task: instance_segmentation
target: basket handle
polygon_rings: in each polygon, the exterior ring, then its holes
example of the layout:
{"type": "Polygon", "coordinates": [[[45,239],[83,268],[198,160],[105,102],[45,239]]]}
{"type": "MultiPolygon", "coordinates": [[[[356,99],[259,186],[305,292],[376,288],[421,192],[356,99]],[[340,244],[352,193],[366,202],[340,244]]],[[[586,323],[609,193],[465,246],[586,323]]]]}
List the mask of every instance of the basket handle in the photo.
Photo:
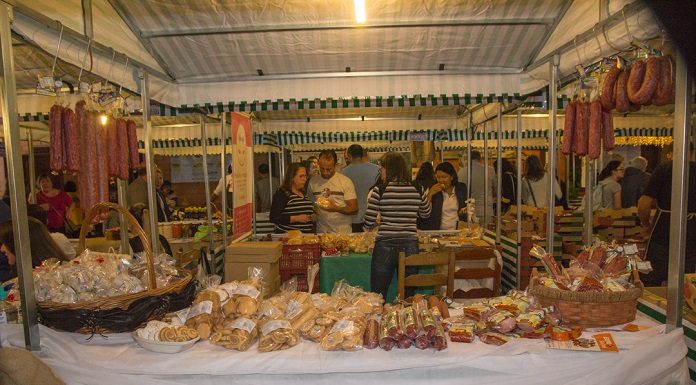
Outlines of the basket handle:
{"type": "Polygon", "coordinates": [[[135,232],[139,237],[142,243],[144,252],[146,258],[150,290],[157,289],[153,259],[153,255],[149,239],[136,219],[126,208],[111,202],[101,202],[94,205],[85,215],[80,231],[78,247],[80,253],[85,250],[85,240],[88,229],[91,225],[92,220],[100,213],[106,210],[112,209],[124,215],[131,224],[131,230],[135,232]]]}

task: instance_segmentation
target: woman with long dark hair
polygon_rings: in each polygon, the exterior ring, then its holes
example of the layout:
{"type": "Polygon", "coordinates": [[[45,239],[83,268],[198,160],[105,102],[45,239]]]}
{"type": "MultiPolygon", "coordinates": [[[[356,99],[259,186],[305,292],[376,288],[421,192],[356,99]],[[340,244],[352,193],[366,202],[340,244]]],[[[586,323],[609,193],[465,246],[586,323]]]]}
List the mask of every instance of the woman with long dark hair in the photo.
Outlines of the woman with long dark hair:
{"type": "MultiPolygon", "coordinates": [[[[539,158],[535,155],[530,155],[526,160],[526,175],[522,183],[522,202],[524,204],[540,208],[548,207],[548,199],[549,173],[545,171],[539,158]]],[[[557,200],[562,197],[560,185],[554,177],[554,194],[557,200]]]]}
{"type": "Polygon", "coordinates": [[[304,190],[308,175],[306,166],[298,162],[290,164],[280,188],[275,193],[272,202],[270,213],[270,221],[275,224],[275,233],[282,233],[292,230],[299,230],[305,233],[313,233],[315,229],[316,216],[311,202],[306,195],[304,190]]]}
{"type": "Polygon", "coordinates": [[[617,210],[622,208],[621,193],[622,188],[618,181],[624,177],[624,167],[621,161],[613,160],[608,163],[600,173],[598,177],[598,184],[597,188],[602,188],[602,200],[601,209],[615,209],[617,210]]]}
{"type": "Polygon", "coordinates": [[[428,196],[431,202],[432,206],[431,216],[427,222],[426,229],[433,230],[452,230],[457,229],[460,214],[466,206],[467,192],[467,187],[465,183],[458,182],[457,172],[449,162],[442,162],[436,168],[436,175],[437,183],[432,186],[428,191],[428,196]]]}
{"type": "MultiPolygon", "coordinates": [[[[385,299],[393,276],[398,266],[399,252],[405,252],[407,256],[418,252],[417,224],[417,218],[429,218],[431,211],[431,205],[423,189],[411,182],[410,170],[401,154],[394,152],[384,154],[380,162],[383,183],[373,188],[368,195],[368,203],[364,219],[366,231],[379,225],[372,255],[371,270],[371,291],[382,294],[385,299]]],[[[407,275],[414,272],[408,269],[407,275]]]]}
{"type": "Polygon", "coordinates": [[[435,171],[432,164],[428,161],[424,161],[421,165],[414,181],[415,183],[419,185],[424,189],[428,189],[438,182],[435,177],[435,171]]]}
{"type": "MultiPolygon", "coordinates": [[[[40,266],[46,259],[52,258],[56,258],[63,261],[68,261],[69,259],[54,241],[45,225],[40,221],[34,218],[28,217],[29,237],[32,262],[32,267],[40,266]]],[[[6,221],[0,225],[0,251],[6,256],[6,262],[9,266],[9,276],[4,277],[0,277],[0,281],[2,281],[13,278],[17,276],[16,261],[16,250],[12,225],[12,221],[6,221]]]]}

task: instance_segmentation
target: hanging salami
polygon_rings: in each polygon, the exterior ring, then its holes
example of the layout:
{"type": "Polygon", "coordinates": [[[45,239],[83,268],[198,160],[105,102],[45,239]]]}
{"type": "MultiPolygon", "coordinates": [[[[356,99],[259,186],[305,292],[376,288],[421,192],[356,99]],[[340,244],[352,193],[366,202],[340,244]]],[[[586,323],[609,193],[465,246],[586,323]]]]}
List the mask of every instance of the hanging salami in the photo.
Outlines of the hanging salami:
{"type": "Polygon", "coordinates": [[[576,114],[576,103],[572,100],[567,106],[565,110],[564,128],[563,133],[562,153],[566,155],[570,154],[573,150],[574,134],[576,114]]]}
{"type": "Polygon", "coordinates": [[[129,174],[129,154],[128,137],[127,124],[125,120],[119,118],[116,122],[117,134],[117,138],[116,145],[118,152],[118,164],[119,168],[118,177],[123,180],[128,180],[129,174]]]}
{"type": "Polygon", "coordinates": [[[575,132],[574,133],[574,146],[575,154],[579,156],[587,155],[588,147],[589,111],[589,103],[583,102],[578,102],[576,106],[575,132]]]}
{"type": "Polygon", "coordinates": [[[613,117],[611,111],[602,111],[602,125],[603,145],[605,151],[611,151],[614,147],[614,134],[613,117]]]}
{"type": "Polygon", "coordinates": [[[597,159],[599,156],[601,151],[602,131],[602,105],[600,99],[596,99],[590,103],[589,127],[588,138],[588,150],[587,154],[590,159],[597,159]]]}
{"type": "Polygon", "coordinates": [[[128,141],[129,159],[129,165],[131,169],[138,168],[140,164],[138,152],[138,145],[136,125],[135,121],[131,120],[128,120],[127,123],[128,141]]]}
{"type": "Polygon", "coordinates": [[[64,108],[57,104],[56,104],[51,107],[49,115],[49,127],[50,145],[49,149],[50,165],[51,170],[58,172],[64,170],[64,157],[63,128],[62,115],[64,108]]]}
{"type": "Polygon", "coordinates": [[[79,133],[76,118],[77,120],[76,114],[71,108],[64,108],[62,116],[62,128],[64,136],[64,146],[65,152],[64,152],[66,171],[75,172],[79,171],[80,167],[79,133]]]}
{"type": "Polygon", "coordinates": [[[663,106],[674,102],[674,69],[672,57],[670,56],[659,57],[660,71],[656,89],[653,98],[652,103],[657,106],[663,106]]]}
{"type": "Polygon", "coordinates": [[[607,73],[604,78],[601,89],[601,104],[604,110],[611,111],[615,106],[615,101],[614,88],[618,77],[622,71],[618,66],[613,66],[607,73]]]}

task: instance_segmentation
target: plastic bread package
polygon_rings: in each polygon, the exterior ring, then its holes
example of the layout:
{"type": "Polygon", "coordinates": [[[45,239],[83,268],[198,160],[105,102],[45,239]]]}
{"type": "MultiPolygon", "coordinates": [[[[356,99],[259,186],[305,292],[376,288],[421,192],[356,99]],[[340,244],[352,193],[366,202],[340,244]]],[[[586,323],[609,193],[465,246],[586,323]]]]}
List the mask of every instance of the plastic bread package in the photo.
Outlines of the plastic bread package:
{"type": "Polygon", "coordinates": [[[235,319],[226,319],[216,324],[210,338],[210,342],[216,345],[222,346],[228,349],[242,351],[246,351],[255,342],[258,335],[258,331],[255,320],[244,317],[240,317],[235,319]]]}
{"type": "Polygon", "coordinates": [[[297,345],[300,341],[299,335],[296,329],[294,329],[288,320],[284,318],[265,318],[258,322],[258,327],[260,332],[258,350],[260,352],[267,352],[287,349],[297,345]]]}
{"type": "Polygon", "coordinates": [[[334,323],[331,329],[327,335],[323,337],[320,346],[323,350],[337,350],[352,351],[362,349],[364,336],[367,325],[367,322],[362,313],[351,312],[343,315],[342,319],[334,323]]]}

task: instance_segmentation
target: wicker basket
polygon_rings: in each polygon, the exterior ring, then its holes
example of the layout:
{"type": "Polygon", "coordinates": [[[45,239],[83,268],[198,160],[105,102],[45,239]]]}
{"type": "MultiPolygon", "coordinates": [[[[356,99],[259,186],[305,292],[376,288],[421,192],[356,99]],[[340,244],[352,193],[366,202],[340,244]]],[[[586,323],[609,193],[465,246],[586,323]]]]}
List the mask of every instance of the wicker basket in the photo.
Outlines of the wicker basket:
{"type": "Polygon", "coordinates": [[[530,283],[529,293],[538,299],[544,307],[553,306],[557,309],[564,324],[586,328],[612,326],[632,322],[635,318],[637,307],[637,300],[642,296],[643,286],[635,270],[633,273],[635,288],[622,292],[599,293],[595,292],[576,292],[545,287],[538,284],[538,278],[534,269],[530,283]]]}
{"type": "Polygon", "coordinates": [[[124,215],[130,223],[142,242],[146,259],[149,279],[149,288],[145,291],[75,303],[37,302],[40,321],[48,326],[67,331],[75,331],[87,334],[132,331],[144,322],[154,319],[161,319],[166,313],[179,310],[190,305],[193,300],[195,292],[195,282],[190,271],[180,270],[180,279],[169,285],[161,288],[157,287],[150,242],[135,218],[124,207],[108,202],[95,204],[86,215],[80,232],[79,249],[84,251],[85,237],[90,223],[95,216],[106,210],[113,209],[124,215]]]}

